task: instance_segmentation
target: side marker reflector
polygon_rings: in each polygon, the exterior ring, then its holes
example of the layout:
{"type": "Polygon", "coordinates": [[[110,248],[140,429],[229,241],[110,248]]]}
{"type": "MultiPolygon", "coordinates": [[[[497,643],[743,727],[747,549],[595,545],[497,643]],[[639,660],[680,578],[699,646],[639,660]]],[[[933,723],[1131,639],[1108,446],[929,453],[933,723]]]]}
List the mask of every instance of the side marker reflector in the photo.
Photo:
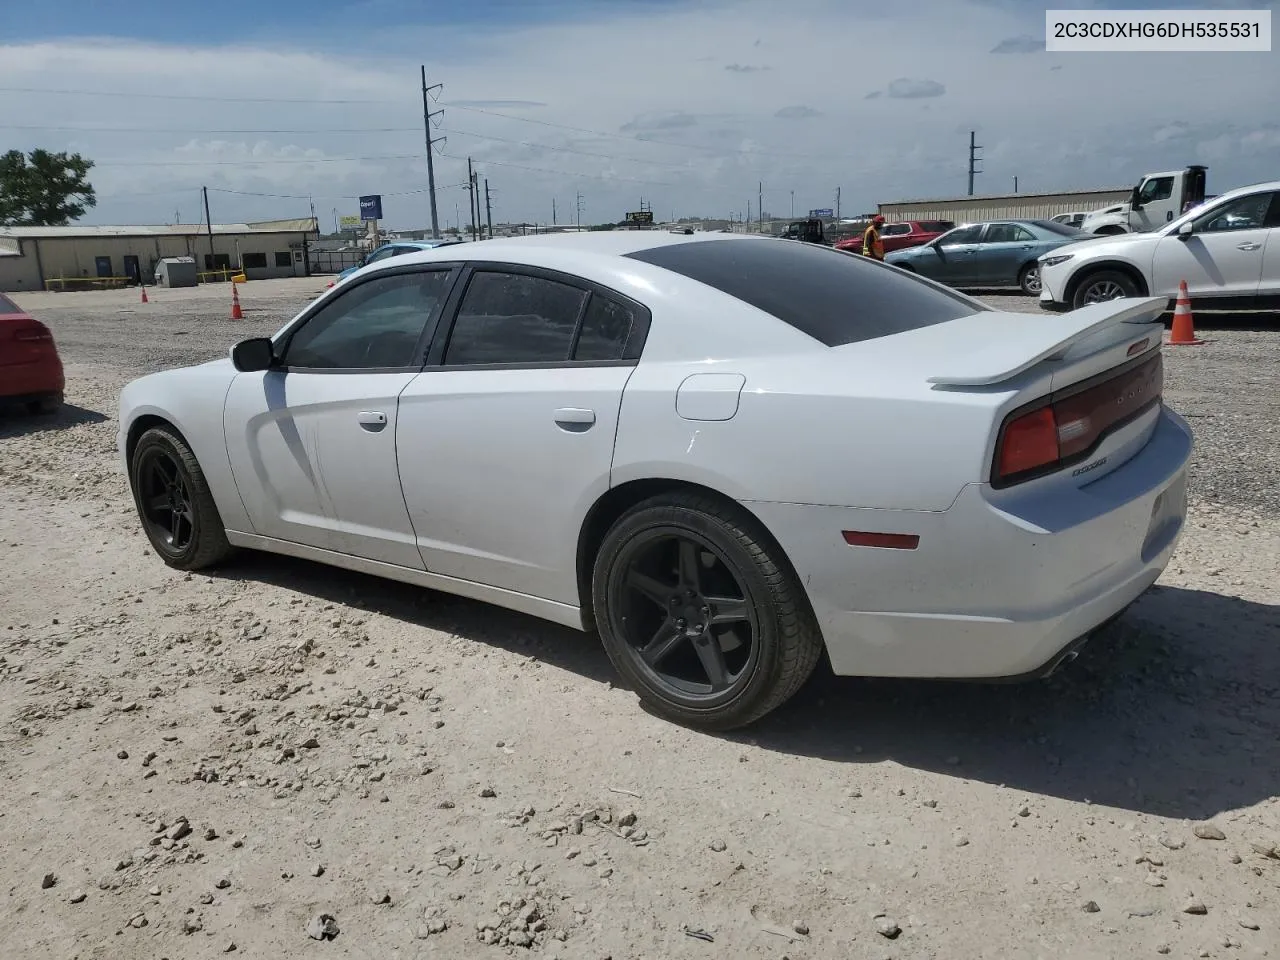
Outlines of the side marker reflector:
{"type": "Polygon", "coordinates": [[[883,548],[913,550],[917,548],[920,540],[919,535],[852,531],[843,531],[842,535],[846,543],[852,546],[859,546],[883,548]]]}

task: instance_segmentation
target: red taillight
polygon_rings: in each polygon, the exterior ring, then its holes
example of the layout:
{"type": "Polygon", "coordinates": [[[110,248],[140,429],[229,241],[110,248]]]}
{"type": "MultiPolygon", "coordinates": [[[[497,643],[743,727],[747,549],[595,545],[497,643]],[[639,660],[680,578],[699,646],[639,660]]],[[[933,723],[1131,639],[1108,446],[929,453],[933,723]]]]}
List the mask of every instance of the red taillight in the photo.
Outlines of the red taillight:
{"type": "Polygon", "coordinates": [[[999,450],[998,475],[1001,479],[1049,465],[1059,459],[1059,443],[1057,422],[1052,406],[1047,406],[1020,416],[1005,427],[1003,441],[999,450]]]}
{"type": "Polygon", "coordinates": [[[1050,472],[1087,458],[1107,434],[1161,401],[1163,380],[1162,355],[1157,353],[1151,358],[1141,359],[1059,392],[1031,410],[1011,414],[1002,428],[996,453],[992,481],[995,486],[1006,486],[1050,472]]]}

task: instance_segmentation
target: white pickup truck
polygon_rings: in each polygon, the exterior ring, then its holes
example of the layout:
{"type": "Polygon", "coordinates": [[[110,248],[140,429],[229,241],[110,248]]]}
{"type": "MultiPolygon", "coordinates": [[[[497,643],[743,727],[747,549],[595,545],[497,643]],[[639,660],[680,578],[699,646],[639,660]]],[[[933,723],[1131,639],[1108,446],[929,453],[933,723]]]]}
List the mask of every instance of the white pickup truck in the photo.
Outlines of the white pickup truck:
{"type": "Polygon", "coordinates": [[[1134,188],[1128,201],[1096,212],[1082,222],[1079,228],[1087,232],[1102,235],[1133,233],[1147,233],[1165,226],[1191,208],[1205,202],[1206,166],[1192,165],[1181,170],[1145,174],[1134,188]]]}

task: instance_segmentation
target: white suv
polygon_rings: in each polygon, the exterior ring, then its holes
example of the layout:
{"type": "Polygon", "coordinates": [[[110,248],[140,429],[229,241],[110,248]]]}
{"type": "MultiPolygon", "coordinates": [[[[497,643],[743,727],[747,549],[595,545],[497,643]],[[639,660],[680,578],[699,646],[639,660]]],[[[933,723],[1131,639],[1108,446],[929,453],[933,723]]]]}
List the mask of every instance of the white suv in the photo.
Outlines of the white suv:
{"type": "Polygon", "coordinates": [[[1233,312],[1280,310],[1280,180],[1236,189],[1196,208],[1154,232],[1099,237],[1060,247],[1040,257],[1041,307],[1053,310],[1071,309],[1119,297],[1156,296],[1176,297],[1180,281],[1185,280],[1197,310],[1233,312]]]}

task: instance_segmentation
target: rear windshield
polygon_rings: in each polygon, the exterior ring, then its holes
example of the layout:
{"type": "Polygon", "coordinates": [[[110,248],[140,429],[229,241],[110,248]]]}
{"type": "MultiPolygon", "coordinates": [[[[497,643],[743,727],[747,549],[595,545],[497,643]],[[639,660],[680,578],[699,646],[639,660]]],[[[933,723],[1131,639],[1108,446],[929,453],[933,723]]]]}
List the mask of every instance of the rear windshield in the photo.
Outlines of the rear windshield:
{"type": "Polygon", "coordinates": [[[944,220],[936,220],[932,221],[920,221],[919,224],[922,230],[928,232],[944,232],[952,229],[955,225],[952,221],[944,220]]]}
{"type": "Polygon", "coordinates": [[[2,294],[0,294],[0,315],[7,314],[17,314],[23,312],[12,301],[2,294]]]}
{"type": "Polygon", "coordinates": [[[817,245],[788,241],[726,239],[666,245],[632,253],[629,257],[675,272],[721,291],[758,308],[831,347],[897,334],[952,320],[991,308],[930,284],[898,268],[817,245]]]}

